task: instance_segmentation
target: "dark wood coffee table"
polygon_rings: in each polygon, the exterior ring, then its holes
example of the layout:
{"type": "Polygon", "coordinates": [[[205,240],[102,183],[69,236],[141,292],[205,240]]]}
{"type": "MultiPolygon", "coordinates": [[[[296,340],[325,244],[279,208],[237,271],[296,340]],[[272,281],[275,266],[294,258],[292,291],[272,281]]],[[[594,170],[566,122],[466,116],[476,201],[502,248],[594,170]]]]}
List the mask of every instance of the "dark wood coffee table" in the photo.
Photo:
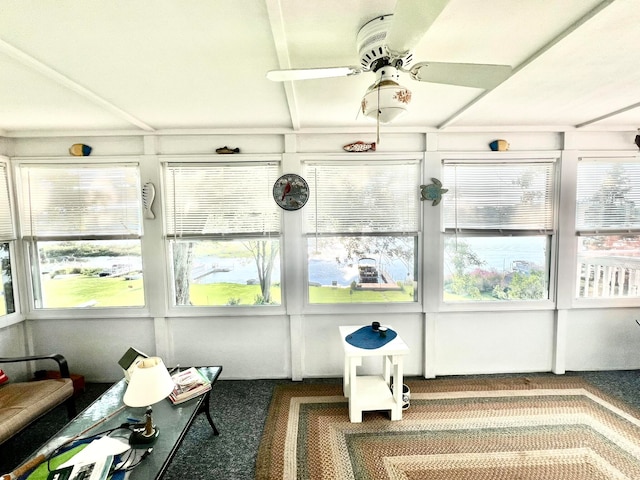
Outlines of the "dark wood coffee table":
{"type": "MultiPolygon", "coordinates": [[[[154,422],[160,430],[160,434],[151,451],[129,474],[128,480],[140,480],[161,479],[194,420],[199,414],[204,413],[213,430],[213,435],[220,435],[210,414],[210,390],[204,394],[175,406],[167,399],[153,405],[153,416],[154,422]]],[[[123,379],[116,383],[77,416],[29,458],[33,459],[40,455],[49,456],[57,448],[75,437],[83,438],[126,423],[132,418],[143,420],[146,408],[136,408],[124,406],[123,399],[127,384],[123,379]]],[[[222,370],[222,366],[211,366],[207,367],[198,367],[214,385],[222,370]]]]}

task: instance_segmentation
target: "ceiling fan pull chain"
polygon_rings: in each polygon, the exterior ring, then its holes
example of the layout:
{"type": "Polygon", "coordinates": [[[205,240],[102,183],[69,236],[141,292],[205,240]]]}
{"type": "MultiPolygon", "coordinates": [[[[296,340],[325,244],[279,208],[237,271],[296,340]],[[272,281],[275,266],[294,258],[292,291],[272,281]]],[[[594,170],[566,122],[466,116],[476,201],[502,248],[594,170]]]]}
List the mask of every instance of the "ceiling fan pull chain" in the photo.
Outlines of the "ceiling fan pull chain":
{"type": "Polygon", "coordinates": [[[378,83],[377,96],[377,109],[376,130],[376,144],[379,145],[380,143],[380,117],[381,113],[380,106],[380,83],[378,83]]]}

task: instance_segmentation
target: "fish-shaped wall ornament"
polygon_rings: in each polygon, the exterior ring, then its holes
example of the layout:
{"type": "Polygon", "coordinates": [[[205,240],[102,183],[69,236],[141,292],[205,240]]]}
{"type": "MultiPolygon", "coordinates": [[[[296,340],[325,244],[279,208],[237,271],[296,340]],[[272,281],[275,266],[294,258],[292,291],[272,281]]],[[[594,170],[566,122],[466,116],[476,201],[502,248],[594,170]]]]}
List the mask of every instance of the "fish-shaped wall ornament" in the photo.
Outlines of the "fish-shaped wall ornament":
{"type": "Polygon", "coordinates": [[[348,152],[357,152],[376,151],[376,142],[366,143],[362,141],[356,141],[358,142],[351,143],[343,146],[343,149],[348,152]]]}
{"type": "Polygon", "coordinates": [[[148,182],[143,185],[142,192],[142,196],[144,211],[144,217],[148,219],[155,219],[155,215],[152,210],[153,203],[155,198],[155,188],[154,183],[148,182]]]}
{"type": "Polygon", "coordinates": [[[435,178],[431,178],[432,184],[424,185],[420,185],[421,193],[421,200],[428,200],[432,201],[432,206],[435,206],[439,204],[442,198],[442,194],[448,192],[448,189],[442,188],[442,184],[439,180],[435,178]]]}
{"type": "Polygon", "coordinates": [[[232,154],[239,153],[241,149],[237,148],[230,148],[226,146],[224,146],[216,149],[216,153],[219,154],[232,154]]]}

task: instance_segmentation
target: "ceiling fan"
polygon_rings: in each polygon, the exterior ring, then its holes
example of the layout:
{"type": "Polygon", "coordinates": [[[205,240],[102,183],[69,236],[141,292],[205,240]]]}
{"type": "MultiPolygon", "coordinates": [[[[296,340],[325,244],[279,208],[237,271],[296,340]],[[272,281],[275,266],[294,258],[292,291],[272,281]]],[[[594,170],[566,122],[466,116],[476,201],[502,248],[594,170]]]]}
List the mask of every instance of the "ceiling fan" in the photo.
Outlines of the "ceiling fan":
{"type": "Polygon", "coordinates": [[[412,92],[398,83],[401,72],[408,73],[411,79],[418,81],[488,89],[494,88],[511,75],[512,68],[508,65],[435,62],[421,62],[411,65],[413,58],[412,50],[448,4],[450,0],[398,0],[393,14],[378,16],[368,22],[360,28],[356,40],[360,61],[360,66],[347,66],[320,68],[274,70],[267,72],[267,78],[273,81],[292,81],[358,75],[364,72],[373,71],[377,79],[368,89],[361,101],[361,110],[364,115],[375,118],[379,122],[388,123],[407,111],[412,92]]]}

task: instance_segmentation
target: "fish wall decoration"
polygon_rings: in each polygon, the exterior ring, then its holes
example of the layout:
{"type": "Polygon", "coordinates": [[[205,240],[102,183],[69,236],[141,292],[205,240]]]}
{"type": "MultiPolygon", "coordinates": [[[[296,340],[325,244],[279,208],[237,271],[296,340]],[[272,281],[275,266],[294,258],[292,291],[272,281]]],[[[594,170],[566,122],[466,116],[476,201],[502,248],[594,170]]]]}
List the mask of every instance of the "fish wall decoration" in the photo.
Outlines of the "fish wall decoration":
{"type": "Polygon", "coordinates": [[[241,149],[237,148],[230,148],[226,146],[224,146],[216,149],[216,153],[219,154],[232,154],[239,153],[241,149]]]}
{"type": "Polygon", "coordinates": [[[376,142],[366,143],[362,141],[356,141],[358,142],[351,143],[343,146],[343,149],[348,152],[357,152],[376,151],[376,142]]]}

